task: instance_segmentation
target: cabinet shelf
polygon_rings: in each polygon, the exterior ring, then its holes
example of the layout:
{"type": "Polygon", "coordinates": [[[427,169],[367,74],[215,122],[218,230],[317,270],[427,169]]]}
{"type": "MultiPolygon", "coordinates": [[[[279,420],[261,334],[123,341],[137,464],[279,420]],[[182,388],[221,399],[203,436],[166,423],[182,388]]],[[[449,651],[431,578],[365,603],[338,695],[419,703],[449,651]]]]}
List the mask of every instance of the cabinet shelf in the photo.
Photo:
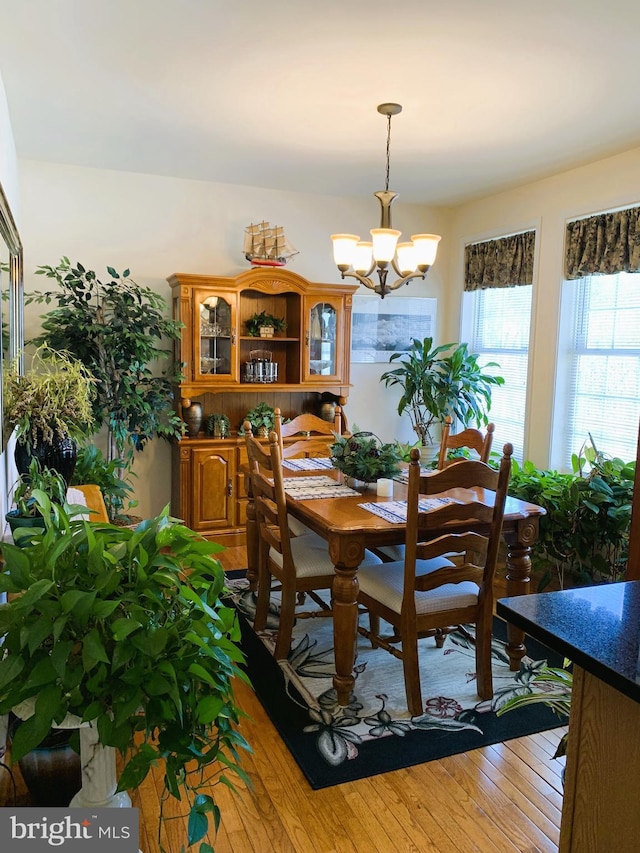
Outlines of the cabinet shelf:
{"type": "Polygon", "coordinates": [[[244,335],[239,338],[242,342],[258,343],[265,344],[274,342],[294,342],[299,343],[301,338],[277,336],[269,337],[245,336],[244,335]]]}

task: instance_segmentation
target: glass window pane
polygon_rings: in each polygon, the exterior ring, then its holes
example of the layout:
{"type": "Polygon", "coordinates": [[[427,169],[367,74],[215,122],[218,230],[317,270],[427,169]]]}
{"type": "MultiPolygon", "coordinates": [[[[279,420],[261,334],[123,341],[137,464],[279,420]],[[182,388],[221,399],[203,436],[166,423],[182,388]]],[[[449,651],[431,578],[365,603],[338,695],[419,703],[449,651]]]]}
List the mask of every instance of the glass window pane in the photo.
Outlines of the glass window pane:
{"type": "Polygon", "coordinates": [[[514,448],[514,457],[522,462],[524,451],[524,433],[532,286],[527,285],[507,288],[492,288],[476,291],[471,294],[474,318],[472,339],[468,342],[470,350],[478,355],[481,366],[493,361],[500,365],[492,371],[505,379],[505,385],[492,389],[492,403],[489,417],[496,425],[494,449],[499,451],[504,443],[511,442],[514,448]]]}
{"type": "Polygon", "coordinates": [[[565,282],[565,287],[575,288],[573,338],[569,343],[568,369],[570,373],[569,392],[564,415],[567,419],[567,445],[564,449],[564,463],[568,468],[571,457],[591,438],[598,450],[628,461],[635,459],[640,411],[640,278],[637,274],[621,273],[616,275],[586,277],[577,281],[565,282]]]}

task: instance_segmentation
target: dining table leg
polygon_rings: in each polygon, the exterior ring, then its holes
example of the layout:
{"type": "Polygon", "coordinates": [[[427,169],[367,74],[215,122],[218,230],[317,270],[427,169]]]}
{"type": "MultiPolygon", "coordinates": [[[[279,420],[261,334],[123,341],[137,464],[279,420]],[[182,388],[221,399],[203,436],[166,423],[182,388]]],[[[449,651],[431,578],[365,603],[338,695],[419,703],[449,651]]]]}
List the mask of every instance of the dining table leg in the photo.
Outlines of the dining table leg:
{"type": "MultiPolygon", "coordinates": [[[[513,541],[507,540],[507,552],[505,574],[507,597],[529,594],[530,590],[531,562],[531,548],[537,539],[539,530],[537,517],[529,517],[518,522],[515,536],[513,541]]],[[[509,657],[511,671],[519,671],[522,658],[526,653],[526,647],[524,641],[526,632],[507,622],[507,643],[506,650],[509,657]]]]}
{"type": "Polygon", "coordinates": [[[333,684],[336,691],[338,704],[344,706],[349,704],[354,689],[354,677],[353,672],[356,656],[358,610],[357,601],[359,588],[357,576],[357,569],[364,556],[364,539],[353,536],[333,536],[329,538],[329,553],[335,568],[335,576],[332,587],[332,597],[335,669],[333,684]]]}

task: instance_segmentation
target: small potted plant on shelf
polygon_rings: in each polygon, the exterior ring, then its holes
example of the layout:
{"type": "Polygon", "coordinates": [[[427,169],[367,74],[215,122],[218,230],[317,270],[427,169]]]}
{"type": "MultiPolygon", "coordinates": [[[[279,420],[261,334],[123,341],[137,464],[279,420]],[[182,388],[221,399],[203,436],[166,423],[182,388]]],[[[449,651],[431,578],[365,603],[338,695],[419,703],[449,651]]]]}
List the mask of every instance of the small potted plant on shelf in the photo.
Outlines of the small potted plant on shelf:
{"type": "Polygon", "coordinates": [[[229,419],[226,415],[218,413],[212,413],[207,417],[206,426],[206,431],[207,435],[217,438],[227,438],[230,434],[230,423],[229,419]]]}
{"type": "Polygon", "coordinates": [[[269,337],[273,337],[275,331],[285,331],[287,324],[284,318],[278,318],[264,311],[255,314],[246,321],[247,331],[250,336],[269,337]]]}
{"type": "MultiPolygon", "coordinates": [[[[63,507],[51,514],[49,500],[36,495],[46,530],[25,550],[3,542],[4,567],[0,577],[0,592],[11,594],[11,601],[0,606],[0,715],[15,709],[23,721],[13,739],[11,759],[17,761],[37,745],[46,733],[65,719],[79,726],[83,770],[102,749],[119,751],[124,761],[117,789],[120,793],[139,786],[153,766],[162,763],[164,788],[160,798],[159,850],[175,850],[161,836],[164,803],[170,796],[182,801],[189,814],[186,832],[190,846],[206,836],[210,814],[216,827],[221,816],[213,792],[218,781],[233,787],[233,775],[248,781],[240,765],[240,751],[249,747],[237,728],[242,714],[234,699],[234,678],[247,679],[241,670],[240,632],[235,611],[223,603],[224,573],[215,555],[222,547],[206,540],[168,515],[168,510],[132,529],[71,518],[63,507]],[[89,739],[92,750],[82,749],[89,739]]],[[[199,850],[213,850],[204,841],[199,850]]],[[[103,771],[96,766],[93,771],[98,777],[103,771]]]]}
{"type": "Polygon", "coordinates": [[[275,413],[274,408],[263,402],[262,402],[247,412],[243,419],[243,423],[247,420],[251,423],[253,434],[260,437],[266,437],[275,426],[275,413]]]}
{"type": "Polygon", "coordinates": [[[367,483],[374,482],[381,478],[391,478],[398,473],[401,457],[397,443],[382,443],[379,438],[370,432],[360,431],[355,431],[351,436],[339,436],[335,434],[335,441],[330,448],[333,465],[350,479],[367,483]]]}

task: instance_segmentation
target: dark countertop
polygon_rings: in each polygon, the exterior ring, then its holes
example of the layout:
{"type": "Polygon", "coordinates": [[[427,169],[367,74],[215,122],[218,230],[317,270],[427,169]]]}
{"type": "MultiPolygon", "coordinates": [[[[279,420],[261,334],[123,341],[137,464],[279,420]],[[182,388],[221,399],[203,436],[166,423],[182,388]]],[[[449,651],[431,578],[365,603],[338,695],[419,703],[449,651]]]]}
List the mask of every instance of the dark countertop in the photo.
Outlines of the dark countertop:
{"type": "Polygon", "coordinates": [[[500,599],[497,603],[497,614],[535,638],[635,701],[640,703],[640,581],[631,581],[553,592],[527,595],[500,599]]]}

